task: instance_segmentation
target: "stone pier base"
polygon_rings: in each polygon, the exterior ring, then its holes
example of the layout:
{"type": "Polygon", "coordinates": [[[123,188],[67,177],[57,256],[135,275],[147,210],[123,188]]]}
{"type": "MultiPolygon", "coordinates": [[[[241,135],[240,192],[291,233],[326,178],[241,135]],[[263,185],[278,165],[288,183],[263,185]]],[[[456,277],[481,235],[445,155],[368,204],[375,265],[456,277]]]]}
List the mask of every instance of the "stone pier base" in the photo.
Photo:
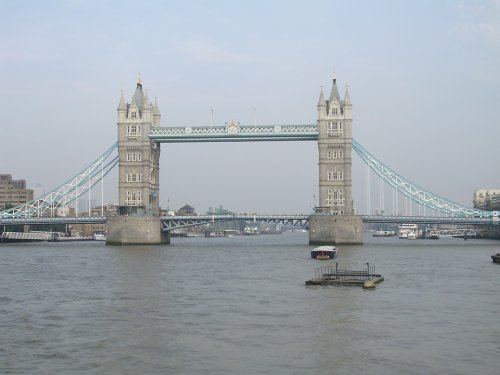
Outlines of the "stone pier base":
{"type": "Polygon", "coordinates": [[[168,232],[161,231],[160,217],[123,216],[114,216],[108,218],[108,228],[106,238],[106,245],[147,245],[166,244],[170,243],[170,237],[168,232]]]}
{"type": "Polygon", "coordinates": [[[348,216],[342,215],[330,215],[312,214],[309,219],[309,244],[314,245],[357,244],[363,244],[363,224],[362,217],[357,215],[348,216]]]}

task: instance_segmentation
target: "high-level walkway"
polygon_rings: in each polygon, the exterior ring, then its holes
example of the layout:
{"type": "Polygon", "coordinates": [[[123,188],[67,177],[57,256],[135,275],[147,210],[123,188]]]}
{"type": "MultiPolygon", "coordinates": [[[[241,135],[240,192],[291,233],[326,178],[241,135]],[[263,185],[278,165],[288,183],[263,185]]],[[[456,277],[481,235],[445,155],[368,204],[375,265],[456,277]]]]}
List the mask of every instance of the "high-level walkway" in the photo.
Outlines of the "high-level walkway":
{"type": "MultiPolygon", "coordinates": [[[[377,159],[353,139],[352,144],[354,149],[365,163],[387,183],[399,193],[415,202],[440,214],[440,216],[363,216],[363,223],[417,223],[440,224],[499,224],[499,213],[480,210],[455,203],[428,191],[395,172],[377,159]]],[[[25,224],[39,224],[48,223],[52,224],[101,223],[106,221],[106,217],[86,217],[70,218],[54,217],[56,208],[69,204],[85,194],[108,174],[111,169],[117,165],[118,157],[113,155],[116,143],[103,154],[103,155],[65,183],[52,191],[28,203],[0,212],[0,225],[25,224]]],[[[149,136],[152,141],[163,143],[190,142],[276,141],[305,141],[318,139],[318,125],[267,125],[251,126],[232,123],[226,126],[202,127],[168,127],[152,129],[149,136]]],[[[310,215],[237,215],[225,218],[224,216],[162,217],[162,229],[166,230],[216,221],[240,220],[239,219],[276,222],[305,226],[310,215]]]]}

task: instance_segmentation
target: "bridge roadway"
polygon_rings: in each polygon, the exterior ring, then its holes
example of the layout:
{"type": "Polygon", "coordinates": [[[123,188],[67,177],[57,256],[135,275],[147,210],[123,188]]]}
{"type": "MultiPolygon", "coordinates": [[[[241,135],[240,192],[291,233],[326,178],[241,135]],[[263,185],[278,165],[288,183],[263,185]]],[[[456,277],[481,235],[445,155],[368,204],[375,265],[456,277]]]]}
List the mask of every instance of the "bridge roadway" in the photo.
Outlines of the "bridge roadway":
{"type": "MultiPolygon", "coordinates": [[[[305,214],[289,215],[282,215],[234,214],[236,215],[203,215],[181,216],[165,216],[161,218],[162,231],[167,231],[187,227],[225,221],[242,220],[257,222],[263,221],[264,222],[279,223],[285,225],[291,225],[308,229],[309,215],[305,214]]],[[[498,218],[466,217],[440,217],[418,216],[386,216],[362,215],[363,223],[388,224],[415,223],[416,224],[444,224],[467,225],[483,225],[500,224],[498,218]]],[[[94,216],[89,217],[58,217],[24,218],[17,219],[5,218],[0,218],[0,225],[33,225],[80,224],[101,224],[106,223],[106,217],[94,216]]]]}

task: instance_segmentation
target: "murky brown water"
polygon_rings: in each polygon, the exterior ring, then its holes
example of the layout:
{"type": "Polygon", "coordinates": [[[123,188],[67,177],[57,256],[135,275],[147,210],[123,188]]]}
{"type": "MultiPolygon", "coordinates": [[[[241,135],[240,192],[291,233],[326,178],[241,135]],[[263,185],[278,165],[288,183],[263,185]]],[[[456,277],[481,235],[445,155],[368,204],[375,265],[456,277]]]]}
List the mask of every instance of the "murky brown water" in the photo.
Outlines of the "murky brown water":
{"type": "Polygon", "coordinates": [[[368,238],[365,246],[341,247],[337,260],[321,262],[310,258],[306,232],[279,235],[244,236],[233,238],[200,238],[174,239],[171,246],[145,247],[108,247],[99,242],[56,244],[21,244],[0,246],[0,373],[33,374],[360,374],[497,374],[500,355],[500,299],[498,293],[500,266],[491,262],[490,255],[500,249],[500,242],[469,240],[410,241],[368,238]],[[304,282],[313,276],[315,268],[336,261],[344,268],[363,268],[369,261],[386,279],[373,292],[351,287],[305,287],[304,282]]]}

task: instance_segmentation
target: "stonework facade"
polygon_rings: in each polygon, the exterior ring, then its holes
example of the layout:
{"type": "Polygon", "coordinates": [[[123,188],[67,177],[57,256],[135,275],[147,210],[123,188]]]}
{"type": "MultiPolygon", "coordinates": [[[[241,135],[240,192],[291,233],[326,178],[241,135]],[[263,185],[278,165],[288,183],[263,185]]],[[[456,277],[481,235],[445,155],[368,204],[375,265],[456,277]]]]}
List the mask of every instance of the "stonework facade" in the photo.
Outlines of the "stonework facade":
{"type": "Polygon", "coordinates": [[[135,92],[130,103],[126,103],[122,94],[118,108],[118,143],[119,165],[119,202],[117,215],[108,217],[106,243],[112,245],[164,244],[169,242],[168,232],[161,232],[159,198],[159,168],[160,144],[150,140],[149,136],[151,128],[160,126],[161,117],[157,102],[151,103],[142,88],[142,83],[139,77],[135,92]]]}
{"type": "Polygon", "coordinates": [[[328,100],[326,100],[322,89],[317,107],[318,111],[318,120],[319,136],[318,140],[319,154],[319,207],[321,212],[336,215],[354,215],[352,196],[352,106],[347,86],[343,101],[340,98],[335,75],[334,74],[331,92],[328,100]]]}
{"type": "Polygon", "coordinates": [[[491,211],[500,211],[500,189],[479,189],[474,191],[473,203],[474,207],[482,210],[491,211]]]}
{"type": "Polygon", "coordinates": [[[0,210],[4,210],[6,206],[16,206],[27,202],[33,200],[34,194],[33,190],[29,189],[26,189],[26,180],[13,180],[11,174],[0,174],[0,210]]]}
{"type": "Polygon", "coordinates": [[[363,224],[362,217],[357,215],[344,215],[340,216],[336,215],[311,215],[309,221],[309,244],[314,245],[332,245],[337,244],[348,245],[363,244],[363,224]]]}
{"type": "Polygon", "coordinates": [[[160,217],[132,216],[113,216],[108,219],[108,226],[106,240],[107,245],[145,245],[168,244],[170,241],[170,233],[165,231],[161,231],[160,217]]]}
{"type": "Polygon", "coordinates": [[[150,141],[149,136],[151,127],[159,127],[161,115],[157,103],[151,103],[142,88],[142,81],[138,79],[135,92],[130,103],[126,103],[122,94],[118,108],[118,143],[119,165],[119,215],[159,216],[159,168],[160,144],[150,141]]]}
{"type": "Polygon", "coordinates": [[[361,216],[354,215],[352,192],[352,105],[347,85],[343,99],[340,98],[335,75],[334,74],[330,96],[326,100],[322,88],[317,106],[318,114],[318,123],[319,135],[318,139],[319,159],[319,205],[316,209],[316,213],[310,216],[309,223],[309,241],[310,245],[323,244],[327,245],[338,244],[363,244],[363,222],[361,216]]]}

